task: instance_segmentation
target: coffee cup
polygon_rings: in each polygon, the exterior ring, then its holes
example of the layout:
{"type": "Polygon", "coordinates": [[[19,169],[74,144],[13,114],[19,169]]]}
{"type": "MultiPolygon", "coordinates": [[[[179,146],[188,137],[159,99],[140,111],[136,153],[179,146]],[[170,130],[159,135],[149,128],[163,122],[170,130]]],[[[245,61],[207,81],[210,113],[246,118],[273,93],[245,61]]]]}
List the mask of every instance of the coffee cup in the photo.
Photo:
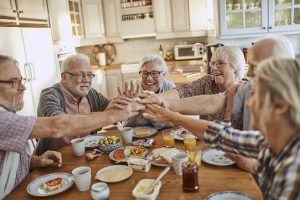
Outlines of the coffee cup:
{"type": "Polygon", "coordinates": [[[178,152],[180,153],[176,153],[173,157],[172,155],[172,163],[174,171],[176,174],[181,176],[182,174],[182,164],[188,161],[188,157],[189,155],[187,153],[183,152],[178,152]]]}
{"type": "Polygon", "coordinates": [[[71,139],[71,143],[73,148],[73,153],[74,151],[75,156],[80,156],[84,155],[85,151],[85,139],[83,138],[76,138],[72,140],[71,139]]]}
{"type": "Polygon", "coordinates": [[[79,191],[85,191],[89,190],[91,183],[91,168],[86,166],[81,166],[83,167],[78,167],[72,170],[72,174],[74,175],[75,186],[76,185],[79,191]]]}
{"type": "Polygon", "coordinates": [[[120,129],[122,138],[124,143],[126,144],[130,144],[132,142],[133,134],[134,131],[133,128],[129,127],[124,127],[120,129]]]}

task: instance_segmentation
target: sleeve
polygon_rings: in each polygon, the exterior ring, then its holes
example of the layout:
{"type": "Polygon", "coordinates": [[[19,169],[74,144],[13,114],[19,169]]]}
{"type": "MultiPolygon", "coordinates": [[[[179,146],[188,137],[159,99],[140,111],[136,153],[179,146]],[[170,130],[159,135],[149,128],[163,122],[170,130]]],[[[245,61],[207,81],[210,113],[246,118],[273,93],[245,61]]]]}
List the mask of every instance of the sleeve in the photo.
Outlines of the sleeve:
{"type": "Polygon", "coordinates": [[[14,113],[13,113],[6,111],[0,111],[0,149],[6,151],[10,151],[17,152],[21,153],[25,149],[26,145],[26,142],[29,137],[32,130],[36,121],[36,117],[30,116],[20,116],[14,113]]]}
{"type": "Polygon", "coordinates": [[[243,113],[245,101],[245,96],[246,84],[244,84],[239,86],[236,93],[235,94],[233,99],[232,114],[237,121],[242,122],[243,120],[243,113]]]}
{"type": "Polygon", "coordinates": [[[209,82],[210,84],[211,80],[209,76],[207,75],[203,77],[197,80],[196,80],[189,84],[184,84],[180,86],[176,87],[177,91],[179,94],[180,98],[185,98],[198,95],[203,95],[205,92],[205,87],[209,82]]]}
{"type": "Polygon", "coordinates": [[[125,120],[125,124],[124,126],[132,127],[139,126],[144,126],[151,125],[151,121],[143,117],[142,114],[141,114],[134,116],[130,118],[126,121],[125,120]]]}
{"type": "Polygon", "coordinates": [[[37,111],[37,115],[40,116],[46,117],[59,115],[65,113],[65,111],[64,111],[60,101],[60,97],[58,93],[53,90],[44,90],[46,91],[42,91],[40,97],[38,106],[37,111]]]}
{"type": "Polygon", "coordinates": [[[263,143],[263,138],[259,131],[242,131],[232,128],[230,123],[219,122],[211,122],[208,127],[204,135],[204,141],[212,145],[212,147],[220,149],[226,152],[234,153],[243,155],[248,157],[257,158],[260,148],[263,143]]]}
{"type": "Polygon", "coordinates": [[[110,101],[109,100],[109,99],[100,93],[98,92],[96,92],[98,97],[98,102],[96,103],[99,103],[99,110],[97,111],[104,111],[107,107],[110,101]]]}

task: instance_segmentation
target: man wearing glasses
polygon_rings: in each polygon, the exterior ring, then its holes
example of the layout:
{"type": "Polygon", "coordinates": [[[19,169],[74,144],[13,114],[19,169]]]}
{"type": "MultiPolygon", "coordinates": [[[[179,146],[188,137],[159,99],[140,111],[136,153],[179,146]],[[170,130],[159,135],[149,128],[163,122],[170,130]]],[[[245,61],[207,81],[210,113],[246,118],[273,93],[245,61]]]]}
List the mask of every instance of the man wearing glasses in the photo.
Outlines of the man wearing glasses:
{"type": "MultiPolygon", "coordinates": [[[[95,76],[92,72],[92,70],[89,57],[83,54],[75,54],[68,57],[63,61],[62,66],[61,81],[48,88],[44,89],[41,93],[38,108],[37,110],[38,116],[42,116],[46,117],[58,115],[65,113],[72,114],[88,114],[92,112],[104,111],[107,107],[110,101],[104,96],[91,87],[92,80],[95,76]]],[[[74,138],[66,137],[56,139],[45,138],[40,140],[36,150],[36,154],[39,155],[48,150],[54,150],[71,143],[69,142],[74,138]]]]}
{"type": "MultiPolygon", "coordinates": [[[[157,94],[171,89],[176,87],[174,83],[172,81],[165,79],[165,76],[168,70],[167,67],[166,63],[160,55],[156,54],[149,54],[142,59],[139,64],[140,65],[140,69],[139,73],[141,78],[141,86],[142,90],[150,91],[157,94]]],[[[157,128],[162,128],[166,126],[167,124],[163,122],[152,122],[141,115],[139,115],[129,119],[126,123],[125,121],[125,126],[145,126],[149,125],[154,126],[157,128]]]]}
{"type": "Polygon", "coordinates": [[[60,138],[64,136],[72,137],[75,136],[83,136],[98,128],[127,119],[138,114],[140,110],[145,109],[145,106],[137,103],[131,99],[123,97],[123,104],[114,103],[113,109],[93,113],[84,115],[69,115],[62,113],[58,116],[46,117],[20,116],[14,112],[21,110],[24,104],[23,99],[23,95],[26,89],[18,67],[17,61],[10,57],[6,56],[0,55],[0,199],[2,199],[16,187],[29,173],[29,169],[37,167],[56,166],[60,167],[62,164],[62,158],[60,152],[48,151],[40,156],[33,156],[27,152],[26,143],[29,138],[60,138]]]}

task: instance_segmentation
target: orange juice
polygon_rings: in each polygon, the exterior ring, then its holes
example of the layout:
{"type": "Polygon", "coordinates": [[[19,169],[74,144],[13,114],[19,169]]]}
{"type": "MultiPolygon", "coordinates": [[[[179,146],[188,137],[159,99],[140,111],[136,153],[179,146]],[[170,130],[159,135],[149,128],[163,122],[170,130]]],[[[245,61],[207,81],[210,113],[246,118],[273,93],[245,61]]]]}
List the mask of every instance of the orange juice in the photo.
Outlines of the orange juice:
{"type": "Polygon", "coordinates": [[[201,164],[201,150],[199,151],[190,151],[188,152],[189,156],[189,161],[193,161],[197,164],[198,168],[201,164]]]}
{"type": "Polygon", "coordinates": [[[169,147],[175,146],[174,145],[174,136],[170,134],[163,134],[163,140],[164,146],[169,147]]]}
{"type": "Polygon", "coordinates": [[[196,139],[194,138],[188,138],[184,139],[184,146],[186,150],[187,151],[191,151],[195,150],[196,146],[196,139]]]}

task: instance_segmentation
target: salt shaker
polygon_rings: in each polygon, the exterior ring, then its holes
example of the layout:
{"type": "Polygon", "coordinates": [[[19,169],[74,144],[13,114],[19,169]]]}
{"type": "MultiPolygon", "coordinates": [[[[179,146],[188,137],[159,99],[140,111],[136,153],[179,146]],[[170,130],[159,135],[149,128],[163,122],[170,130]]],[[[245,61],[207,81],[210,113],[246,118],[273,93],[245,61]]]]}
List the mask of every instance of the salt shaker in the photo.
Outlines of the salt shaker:
{"type": "Polygon", "coordinates": [[[102,182],[98,182],[98,183],[93,184],[91,190],[91,195],[93,200],[104,200],[108,198],[110,194],[110,191],[107,184],[102,182]]]}

